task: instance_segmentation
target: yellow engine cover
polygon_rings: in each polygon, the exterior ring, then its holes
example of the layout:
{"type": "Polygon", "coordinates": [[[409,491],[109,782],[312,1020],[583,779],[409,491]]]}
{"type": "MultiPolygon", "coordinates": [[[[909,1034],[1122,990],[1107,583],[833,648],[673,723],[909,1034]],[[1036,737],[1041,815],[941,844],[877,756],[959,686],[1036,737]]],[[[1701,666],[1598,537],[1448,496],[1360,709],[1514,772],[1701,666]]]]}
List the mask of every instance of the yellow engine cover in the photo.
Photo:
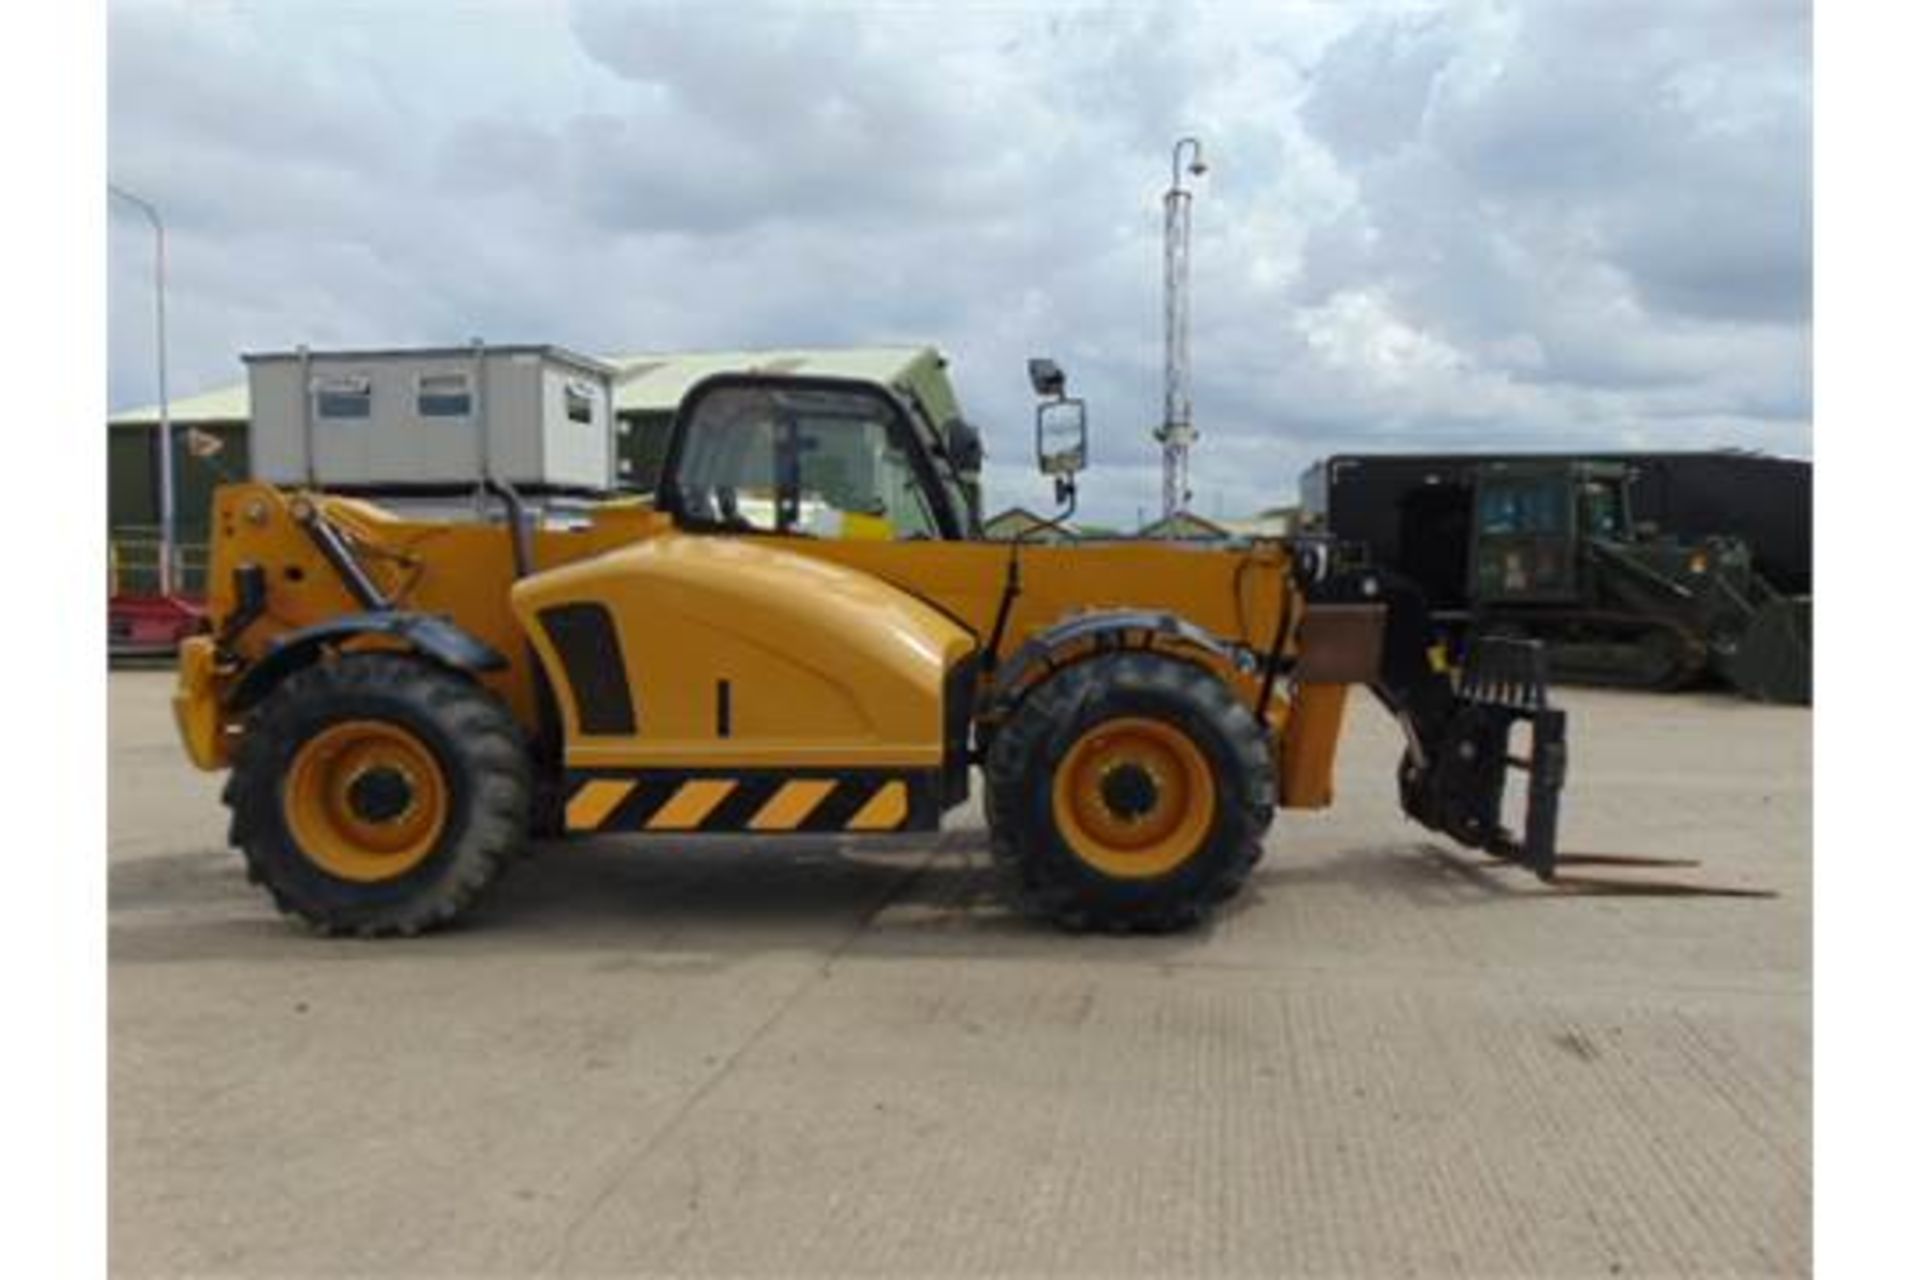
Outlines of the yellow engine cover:
{"type": "Polygon", "coordinates": [[[528,577],[512,587],[511,605],[549,675],[564,727],[568,770],[673,770],[846,768],[935,769],[947,754],[949,678],[976,648],[971,633],[931,606],[867,573],[746,538],[668,533],[528,577]]]}

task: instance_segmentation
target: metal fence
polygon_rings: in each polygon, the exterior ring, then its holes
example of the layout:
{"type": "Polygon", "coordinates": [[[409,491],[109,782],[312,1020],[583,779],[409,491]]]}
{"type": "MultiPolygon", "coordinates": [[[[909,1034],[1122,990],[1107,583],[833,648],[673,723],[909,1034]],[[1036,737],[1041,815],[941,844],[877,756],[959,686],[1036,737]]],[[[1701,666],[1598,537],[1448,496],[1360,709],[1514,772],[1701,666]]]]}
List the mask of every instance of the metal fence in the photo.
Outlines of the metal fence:
{"type": "MultiPolygon", "coordinates": [[[[161,543],[158,526],[115,526],[109,533],[108,596],[156,596],[160,594],[161,543]]],[[[175,542],[173,549],[174,594],[197,599],[204,595],[209,549],[205,542],[175,542]]]]}

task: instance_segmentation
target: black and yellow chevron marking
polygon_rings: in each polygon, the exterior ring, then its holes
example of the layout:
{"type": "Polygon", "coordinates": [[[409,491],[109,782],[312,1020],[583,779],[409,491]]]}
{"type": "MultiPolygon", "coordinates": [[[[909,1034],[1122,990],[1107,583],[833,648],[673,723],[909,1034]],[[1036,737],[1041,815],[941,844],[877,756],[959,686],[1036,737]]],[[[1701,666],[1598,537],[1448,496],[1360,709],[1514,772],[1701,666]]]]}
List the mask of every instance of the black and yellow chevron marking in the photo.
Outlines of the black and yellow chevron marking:
{"type": "Polygon", "coordinates": [[[938,825],[938,805],[934,799],[935,774],[871,771],[799,773],[749,771],[726,773],[578,771],[569,773],[565,824],[574,832],[696,831],[707,832],[878,832],[931,829],[938,825]]]}

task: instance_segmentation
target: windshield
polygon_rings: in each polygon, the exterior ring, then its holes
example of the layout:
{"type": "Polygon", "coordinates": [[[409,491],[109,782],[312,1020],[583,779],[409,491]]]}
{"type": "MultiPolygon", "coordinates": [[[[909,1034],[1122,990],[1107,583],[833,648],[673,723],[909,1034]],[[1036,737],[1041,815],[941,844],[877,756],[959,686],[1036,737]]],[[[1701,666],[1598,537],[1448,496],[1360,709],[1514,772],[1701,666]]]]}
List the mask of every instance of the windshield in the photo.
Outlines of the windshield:
{"type": "Polygon", "coordinates": [[[899,539],[940,537],[939,521],[904,440],[905,425],[883,397],[858,392],[784,388],[722,387],[702,397],[687,427],[677,479],[683,511],[694,520],[724,527],[818,536],[899,539]]]}
{"type": "Polygon", "coordinates": [[[1479,528],[1481,533],[1491,535],[1533,534],[1560,534],[1566,527],[1566,490],[1563,484],[1547,482],[1492,481],[1482,484],[1479,506],[1479,528]]]}

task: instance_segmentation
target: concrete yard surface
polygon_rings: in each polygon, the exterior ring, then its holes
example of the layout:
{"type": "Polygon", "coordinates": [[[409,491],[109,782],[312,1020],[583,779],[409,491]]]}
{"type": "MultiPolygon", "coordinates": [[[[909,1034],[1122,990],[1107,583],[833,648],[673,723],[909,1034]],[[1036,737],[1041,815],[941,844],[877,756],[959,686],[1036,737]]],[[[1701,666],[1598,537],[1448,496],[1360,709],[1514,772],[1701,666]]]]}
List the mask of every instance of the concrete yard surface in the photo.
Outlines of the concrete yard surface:
{"type": "Polygon", "coordinates": [[[280,920],[225,845],[219,777],[193,772],[173,741],[163,671],[110,676],[110,1265],[120,1275],[358,1274],[1545,1276],[1806,1274],[1811,1264],[1811,715],[1724,696],[1567,692],[1573,759],[1562,829],[1565,850],[1698,859],[1699,867],[1607,875],[1775,891],[1773,898],[1562,893],[1444,846],[1399,815],[1392,790],[1397,731],[1375,706],[1356,700],[1332,811],[1279,815],[1251,888],[1201,931],[1162,939],[1070,936],[1009,916],[993,898],[977,802],[941,836],[865,845],[652,839],[541,846],[466,928],[409,942],[324,941],[280,920]]]}

